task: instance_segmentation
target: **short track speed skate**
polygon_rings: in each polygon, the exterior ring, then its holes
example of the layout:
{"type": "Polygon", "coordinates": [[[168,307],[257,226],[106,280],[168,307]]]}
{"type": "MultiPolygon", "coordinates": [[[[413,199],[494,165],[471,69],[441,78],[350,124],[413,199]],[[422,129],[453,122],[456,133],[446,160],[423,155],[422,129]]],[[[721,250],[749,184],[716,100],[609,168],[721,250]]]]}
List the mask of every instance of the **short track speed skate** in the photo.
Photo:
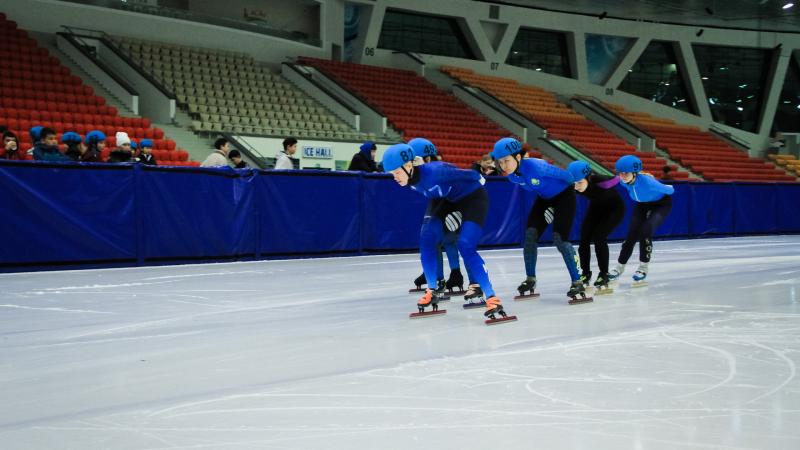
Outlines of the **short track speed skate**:
{"type": "Polygon", "coordinates": [[[610,281],[607,274],[600,273],[594,283],[594,295],[608,295],[613,293],[614,291],[610,285],[610,281]]]}
{"type": "Polygon", "coordinates": [[[517,321],[517,316],[509,316],[503,309],[503,307],[500,301],[497,297],[491,297],[486,300],[486,310],[483,315],[488,319],[484,321],[486,325],[492,325],[507,322],[517,321]]]}
{"type": "Polygon", "coordinates": [[[483,292],[481,288],[478,284],[473,284],[468,286],[468,289],[465,294],[464,297],[465,302],[463,306],[464,309],[471,309],[483,307],[487,304],[486,303],[483,292]]]}
{"type": "Polygon", "coordinates": [[[585,288],[580,280],[576,280],[571,286],[567,294],[570,299],[567,303],[571,305],[593,302],[593,298],[586,295],[585,288]]]}
{"type": "Polygon", "coordinates": [[[437,308],[440,300],[440,293],[436,291],[428,289],[425,294],[420,299],[417,303],[418,311],[417,313],[412,313],[408,316],[411,318],[420,318],[447,314],[446,310],[437,308]],[[425,310],[430,306],[430,312],[425,310]]]}
{"type": "Polygon", "coordinates": [[[539,298],[540,294],[534,292],[536,284],[535,278],[532,280],[527,280],[527,279],[520,284],[517,289],[520,294],[512,298],[516,301],[532,299],[539,298]]]}

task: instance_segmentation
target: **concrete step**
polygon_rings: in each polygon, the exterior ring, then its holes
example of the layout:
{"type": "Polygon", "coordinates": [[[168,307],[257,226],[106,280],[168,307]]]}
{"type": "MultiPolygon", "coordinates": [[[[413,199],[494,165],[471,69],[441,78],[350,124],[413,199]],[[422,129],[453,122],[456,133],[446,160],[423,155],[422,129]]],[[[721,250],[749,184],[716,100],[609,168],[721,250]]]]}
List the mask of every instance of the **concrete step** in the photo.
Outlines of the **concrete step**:
{"type": "Polygon", "coordinates": [[[203,137],[196,134],[190,129],[191,119],[184,111],[178,110],[173,123],[154,123],[154,125],[164,130],[165,134],[175,141],[178,148],[182,148],[189,152],[189,159],[202,162],[209,154],[213,152],[213,139],[203,137]]]}

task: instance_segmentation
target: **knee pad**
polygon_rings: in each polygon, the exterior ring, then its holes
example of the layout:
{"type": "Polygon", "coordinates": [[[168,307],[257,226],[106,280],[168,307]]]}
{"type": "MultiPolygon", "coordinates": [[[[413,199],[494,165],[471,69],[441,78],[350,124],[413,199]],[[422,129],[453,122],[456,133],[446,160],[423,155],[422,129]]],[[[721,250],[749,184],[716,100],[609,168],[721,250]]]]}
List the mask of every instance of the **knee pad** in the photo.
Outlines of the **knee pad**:
{"type": "Polygon", "coordinates": [[[462,225],[461,232],[458,236],[457,247],[462,254],[469,251],[474,251],[477,247],[483,230],[476,224],[472,222],[464,222],[462,225]]]}

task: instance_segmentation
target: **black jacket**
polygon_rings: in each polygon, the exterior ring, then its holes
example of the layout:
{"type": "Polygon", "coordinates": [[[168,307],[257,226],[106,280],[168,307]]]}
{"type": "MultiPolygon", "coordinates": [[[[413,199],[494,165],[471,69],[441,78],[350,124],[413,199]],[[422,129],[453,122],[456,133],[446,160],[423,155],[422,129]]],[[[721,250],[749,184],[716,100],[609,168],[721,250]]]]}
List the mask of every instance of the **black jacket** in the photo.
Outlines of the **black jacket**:
{"type": "Polygon", "coordinates": [[[156,160],[152,154],[147,154],[143,153],[139,155],[139,161],[141,164],[157,166],[158,165],[156,160]]]}
{"type": "Polygon", "coordinates": [[[132,153],[118,149],[111,152],[107,162],[112,163],[119,163],[130,162],[132,157],[132,153]]]}
{"type": "Polygon", "coordinates": [[[348,168],[349,171],[377,172],[378,172],[377,166],[374,160],[371,159],[369,153],[359,152],[354,155],[348,168]]]}
{"type": "Polygon", "coordinates": [[[607,206],[617,206],[624,207],[623,201],[617,189],[616,185],[619,181],[615,183],[611,181],[616,177],[593,174],[588,177],[588,184],[587,189],[583,192],[577,194],[586,196],[592,203],[607,206]],[[610,184],[614,185],[609,187],[610,184]]]}

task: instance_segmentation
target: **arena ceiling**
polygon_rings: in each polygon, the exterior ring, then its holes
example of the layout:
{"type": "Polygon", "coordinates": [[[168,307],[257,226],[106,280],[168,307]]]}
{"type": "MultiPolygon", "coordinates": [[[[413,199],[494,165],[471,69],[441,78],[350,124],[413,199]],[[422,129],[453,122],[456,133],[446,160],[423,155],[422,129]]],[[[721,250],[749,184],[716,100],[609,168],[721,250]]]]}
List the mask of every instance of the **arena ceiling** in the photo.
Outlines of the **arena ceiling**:
{"type": "Polygon", "coordinates": [[[484,3],[492,3],[523,6],[542,9],[596,15],[607,13],[608,17],[631,19],[642,19],[650,21],[669,23],[677,23],[690,25],[795,32],[800,33],[800,0],[565,0],[505,0],[503,1],[484,1],[484,3]],[[789,3],[794,3],[793,7],[786,9],[782,8],[789,3]]]}

